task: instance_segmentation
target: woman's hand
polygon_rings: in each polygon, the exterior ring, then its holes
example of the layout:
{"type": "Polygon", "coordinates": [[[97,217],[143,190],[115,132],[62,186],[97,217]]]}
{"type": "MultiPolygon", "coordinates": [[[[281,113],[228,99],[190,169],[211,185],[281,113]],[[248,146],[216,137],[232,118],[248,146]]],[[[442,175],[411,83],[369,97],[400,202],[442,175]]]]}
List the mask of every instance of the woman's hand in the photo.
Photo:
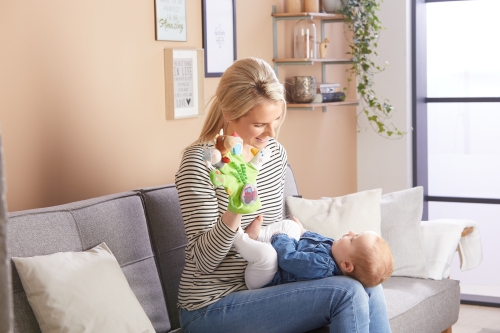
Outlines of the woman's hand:
{"type": "Polygon", "coordinates": [[[210,177],[211,181],[214,186],[223,186],[229,195],[228,210],[239,214],[247,214],[255,212],[260,209],[261,205],[258,195],[256,180],[259,170],[264,163],[271,157],[271,151],[266,148],[256,152],[254,157],[249,163],[245,162],[241,153],[235,154],[230,151],[225,155],[226,161],[220,169],[213,169],[210,173],[210,177]]]}

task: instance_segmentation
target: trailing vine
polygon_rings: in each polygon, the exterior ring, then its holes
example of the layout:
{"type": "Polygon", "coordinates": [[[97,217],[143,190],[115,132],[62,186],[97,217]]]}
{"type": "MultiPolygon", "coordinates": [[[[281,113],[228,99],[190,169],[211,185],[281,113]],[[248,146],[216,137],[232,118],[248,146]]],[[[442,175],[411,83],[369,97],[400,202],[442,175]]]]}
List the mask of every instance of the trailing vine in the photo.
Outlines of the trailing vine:
{"type": "Polygon", "coordinates": [[[341,12],[346,18],[347,27],[352,33],[352,43],[349,43],[350,47],[349,55],[353,58],[353,66],[347,71],[351,74],[348,79],[348,84],[352,81],[354,77],[358,79],[357,90],[361,98],[362,109],[358,115],[364,113],[373,129],[380,135],[387,138],[401,138],[405,133],[396,128],[389,120],[393,113],[394,109],[386,98],[382,101],[377,98],[374,89],[373,75],[384,70],[372,60],[372,56],[378,56],[376,51],[379,32],[382,28],[381,23],[376,13],[382,0],[342,0],[343,4],[341,12]]]}

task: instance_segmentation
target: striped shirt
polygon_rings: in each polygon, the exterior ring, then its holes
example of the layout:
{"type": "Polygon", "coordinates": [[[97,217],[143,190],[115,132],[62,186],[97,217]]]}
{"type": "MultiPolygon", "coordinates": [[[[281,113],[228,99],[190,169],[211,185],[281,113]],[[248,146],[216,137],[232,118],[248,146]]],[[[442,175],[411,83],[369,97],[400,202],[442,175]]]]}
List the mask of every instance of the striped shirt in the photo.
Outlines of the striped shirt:
{"type": "MultiPolygon", "coordinates": [[[[244,272],[247,262],[237,253],[232,245],[236,233],[223,223],[221,217],[227,209],[228,201],[228,195],[222,186],[214,188],[209,177],[210,170],[203,160],[203,145],[195,145],[185,150],[179,169],[176,175],[175,182],[177,189],[188,242],[185,252],[185,265],[180,281],[178,299],[180,308],[191,310],[199,309],[217,301],[233,291],[247,290],[244,279],[244,272]]],[[[262,166],[257,178],[257,185],[262,207],[256,213],[243,215],[241,225],[243,229],[261,213],[265,225],[282,220],[283,206],[283,194],[287,161],[286,150],[275,140],[271,138],[267,146],[273,151],[271,159],[262,166]]]]}

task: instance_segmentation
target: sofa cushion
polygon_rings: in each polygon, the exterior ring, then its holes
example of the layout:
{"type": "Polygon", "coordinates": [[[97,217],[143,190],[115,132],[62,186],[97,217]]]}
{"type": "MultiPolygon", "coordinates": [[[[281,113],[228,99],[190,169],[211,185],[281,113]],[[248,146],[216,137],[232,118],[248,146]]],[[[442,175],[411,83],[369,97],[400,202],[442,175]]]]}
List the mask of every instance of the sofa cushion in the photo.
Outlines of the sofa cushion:
{"type": "MultiPolygon", "coordinates": [[[[392,333],[418,333],[441,332],[452,326],[458,319],[460,300],[459,282],[454,280],[443,280],[439,281],[402,277],[392,277],[383,283],[384,293],[387,305],[388,315],[392,333]]],[[[325,333],[329,332],[329,326],[319,328],[306,333],[325,333]]]]}
{"type": "Polygon", "coordinates": [[[337,240],[350,231],[361,232],[371,230],[381,235],[381,218],[380,207],[381,189],[375,189],[346,195],[341,197],[326,198],[318,200],[314,200],[292,197],[286,197],[286,203],[291,214],[298,218],[303,225],[305,229],[312,231],[337,240]]]}
{"type": "Polygon", "coordinates": [[[383,285],[392,333],[404,333],[408,332],[417,333],[441,332],[454,324],[458,320],[458,316],[460,303],[460,294],[459,281],[447,279],[439,281],[402,277],[390,277],[383,285]]]}
{"type": "MultiPolygon", "coordinates": [[[[167,332],[171,326],[168,318],[165,301],[149,237],[143,205],[139,194],[134,192],[126,192],[82,201],[59,206],[10,213],[8,226],[10,255],[14,257],[28,257],[69,251],[74,252],[87,250],[102,242],[106,243],[112,250],[130,286],[157,332],[167,332]]],[[[29,305],[22,285],[15,267],[13,267],[14,316],[14,333],[23,332],[40,332],[36,319],[29,305]]]]}
{"type": "Polygon", "coordinates": [[[114,332],[127,333],[145,332],[154,333],[154,328],[131,289],[116,259],[104,242],[88,250],[80,252],[62,252],[41,256],[12,258],[19,274],[29,302],[34,312],[42,332],[80,332],[84,330],[92,332],[114,332]]]}

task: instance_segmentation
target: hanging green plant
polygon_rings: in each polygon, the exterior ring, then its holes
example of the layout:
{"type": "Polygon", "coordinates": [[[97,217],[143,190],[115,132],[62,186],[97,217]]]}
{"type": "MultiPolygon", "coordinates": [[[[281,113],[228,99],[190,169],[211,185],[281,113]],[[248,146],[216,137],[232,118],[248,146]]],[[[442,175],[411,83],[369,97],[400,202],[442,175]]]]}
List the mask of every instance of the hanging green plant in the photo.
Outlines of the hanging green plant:
{"type": "Polygon", "coordinates": [[[357,77],[357,91],[360,96],[362,109],[358,115],[364,113],[373,129],[380,135],[389,138],[400,138],[406,133],[401,131],[393,124],[389,120],[395,110],[386,98],[382,101],[377,98],[374,89],[373,75],[385,70],[372,60],[373,56],[378,57],[376,50],[379,33],[382,28],[381,23],[375,12],[381,9],[379,8],[381,0],[342,0],[342,5],[341,12],[346,18],[346,25],[349,31],[352,31],[352,43],[349,43],[351,50],[347,53],[353,58],[353,66],[347,71],[351,74],[348,79],[349,83],[357,77]]]}

